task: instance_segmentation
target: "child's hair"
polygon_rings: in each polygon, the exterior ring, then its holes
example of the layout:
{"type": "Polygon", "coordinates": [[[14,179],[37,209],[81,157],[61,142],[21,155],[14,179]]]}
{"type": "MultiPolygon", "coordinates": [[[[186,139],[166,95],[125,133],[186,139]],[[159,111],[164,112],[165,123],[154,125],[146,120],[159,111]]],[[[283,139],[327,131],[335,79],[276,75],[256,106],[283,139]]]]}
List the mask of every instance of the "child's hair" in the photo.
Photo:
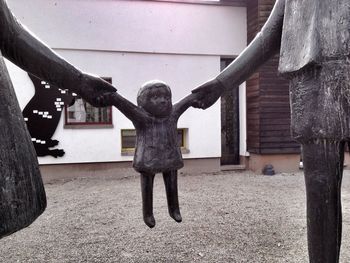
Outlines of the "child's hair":
{"type": "Polygon", "coordinates": [[[164,82],[159,80],[151,80],[153,81],[149,81],[143,84],[139,91],[137,95],[137,104],[142,107],[146,102],[145,99],[148,97],[146,96],[150,89],[157,88],[165,88],[169,93],[171,97],[171,90],[169,86],[164,82]]]}

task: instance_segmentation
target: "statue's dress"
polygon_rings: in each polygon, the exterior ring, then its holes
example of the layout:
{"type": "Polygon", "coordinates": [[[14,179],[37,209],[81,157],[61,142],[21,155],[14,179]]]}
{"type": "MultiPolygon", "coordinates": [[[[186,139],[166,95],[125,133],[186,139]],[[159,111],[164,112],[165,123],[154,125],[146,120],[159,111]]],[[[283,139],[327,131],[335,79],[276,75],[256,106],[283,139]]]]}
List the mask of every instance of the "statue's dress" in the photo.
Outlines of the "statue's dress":
{"type": "Polygon", "coordinates": [[[285,7],[280,56],[279,71],[290,80],[290,94],[292,118],[291,128],[293,137],[301,142],[305,142],[317,139],[338,140],[350,140],[350,35],[350,4],[348,0],[324,0],[320,1],[300,0],[286,0],[285,7]]]}
{"type": "MultiPolygon", "coordinates": [[[[30,224],[43,212],[46,206],[46,198],[44,189],[35,152],[20,109],[4,60],[0,51],[0,238],[10,234],[30,224]]],[[[5,1],[0,1],[0,8],[7,8],[5,1]]]]}
{"type": "Polygon", "coordinates": [[[151,173],[151,174],[177,170],[181,169],[184,166],[180,147],[178,146],[177,127],[178,115],[172,111],[171,116],[164,118],[157,118],[149,116],[146,117],[146,112],[143,121],[133,122],[136,128],[137,135],[133,165],[136,171],[143,173],[151,173]]]}

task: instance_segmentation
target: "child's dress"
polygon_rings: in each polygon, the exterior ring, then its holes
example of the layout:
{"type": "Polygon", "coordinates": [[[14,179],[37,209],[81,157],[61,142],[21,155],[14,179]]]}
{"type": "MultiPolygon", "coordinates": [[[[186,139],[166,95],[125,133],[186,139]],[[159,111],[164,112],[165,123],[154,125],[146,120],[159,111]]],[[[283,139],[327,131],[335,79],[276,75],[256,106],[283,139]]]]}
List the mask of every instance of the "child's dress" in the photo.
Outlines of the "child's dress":
{"type": "Polygon", "coordinates": [[[142,121],[134,122],[137,131],[135,152],[133,166],[137,172],[157,173],[174,170],[178,170],[184,166],[180,147],[178,146],[177,137],[177,125],[178,117],[172,112],[170,116],[166,118],[155,118],[151,116],[146,117],[147,113],[145,111],[145,117],[142,121]]]}

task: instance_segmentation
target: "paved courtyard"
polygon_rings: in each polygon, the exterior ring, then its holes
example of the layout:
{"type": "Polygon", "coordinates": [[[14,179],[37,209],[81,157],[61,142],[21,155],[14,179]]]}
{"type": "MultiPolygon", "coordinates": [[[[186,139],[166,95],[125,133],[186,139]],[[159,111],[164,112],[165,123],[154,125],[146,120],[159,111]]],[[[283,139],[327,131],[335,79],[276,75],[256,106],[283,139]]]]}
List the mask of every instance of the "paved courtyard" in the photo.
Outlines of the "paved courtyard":
{"type": "MultiPolygon", "coordinates": [[[[143,223],[141,214],[141,196],[138,176],[131,176],[125,179],[107,178],[84,178],[67,181],[57,181],[46,185],[48,207],[44,214],[29,227],[8,237],[0,240],[0,262],[55,262],[59,263],[68,262],[267,262],[307,262],[305,206],[305,191],[302,173],[267,176],[257,175],[247,172],[227,172],[215,174],[193,175],[182,174],[179,178],[179,191],[183,223],[177,223],[168,216],[163,183],[160,175],[156,176],[154,208],[157,227],[150,229],[143,223]]],[[[341,262],[350,262],[350,172],[346,171],[344,175],[343,190],[343,215],[344,223],[341,262]]]]}

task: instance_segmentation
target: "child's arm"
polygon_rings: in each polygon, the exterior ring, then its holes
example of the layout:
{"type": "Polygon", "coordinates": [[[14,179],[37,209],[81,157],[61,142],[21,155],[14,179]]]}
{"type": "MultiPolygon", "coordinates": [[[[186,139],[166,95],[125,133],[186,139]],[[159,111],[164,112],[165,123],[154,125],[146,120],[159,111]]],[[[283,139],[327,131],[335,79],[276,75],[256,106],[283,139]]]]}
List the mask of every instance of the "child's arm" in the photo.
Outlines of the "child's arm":
{"type": "Polygon", "coordinates": [[[112,93],[110,93],[103,96],[102,100],[105,104],[114,106],[119,110],[129,119],[134,123],[137,122],[139,123],[142,122],[148,117],[144,110],[143,110],[116,92],[112,93]]]}
{"type": "Polygon", "coordinates": [[[178,102],[174,105],[174,113],[179,117],[190,107],[194,105],[194,104],[197,100],[198,94],[193,93],[185,97],[178,102]]]}

